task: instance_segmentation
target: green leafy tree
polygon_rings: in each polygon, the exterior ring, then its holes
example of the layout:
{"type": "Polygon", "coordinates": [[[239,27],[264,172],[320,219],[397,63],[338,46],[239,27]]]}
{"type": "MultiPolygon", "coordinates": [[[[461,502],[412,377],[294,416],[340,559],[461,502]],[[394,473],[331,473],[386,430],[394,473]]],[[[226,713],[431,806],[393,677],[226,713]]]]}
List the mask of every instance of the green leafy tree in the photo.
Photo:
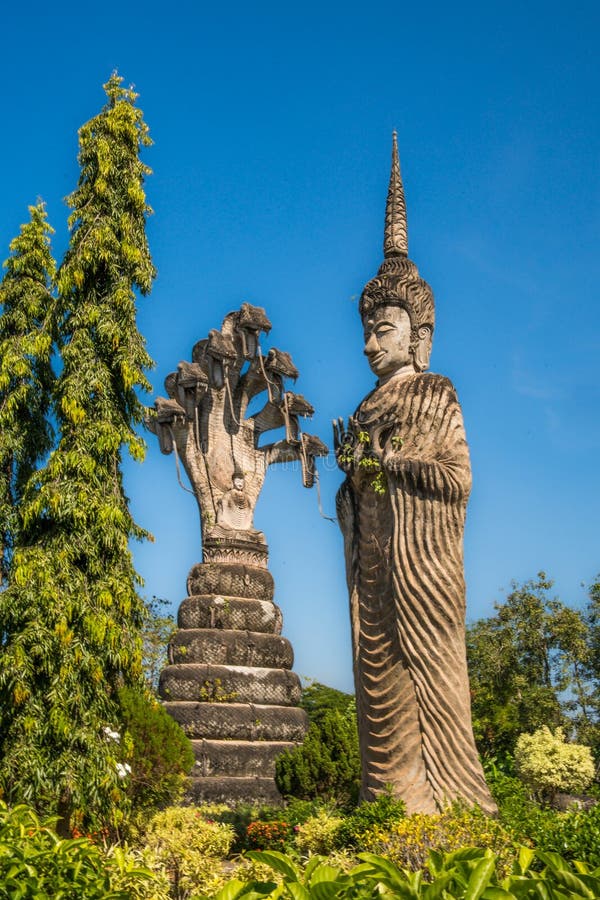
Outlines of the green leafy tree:
{"type": "Polygon", "coordinates": [[[143,653],[143,669],[147,684],[150,690],[157,692],[160,673],[167,664],[168,648],[169,641],[176,629],[176,623],[172,614],[165,612],[169,605],[167,600],[153,596],[151,600],[145,603],[145,619],[142,631],[143,653]]]}
{"type": "Polygon", "coordinates": [[[360,758],[354,697],[313,681],[304,691],[301,704],[307,711],[310,722],[309,730],[302,745],[284,754],[278,759],[276,767],[276,782],[282,794],[302,799],[327,798],[348,804],[356,803],[360,784],[360,758]]]}
{"type": "Polygon", "coordinates": [[[335,711],[354,721],[356,717],[354,696],[322,684],[313,680],[307,680],[302,692],[301,706],[307,713],[310,721],[318,724],[327,712],[335,711]]]}
{"type": "Polygon", "coordinates": [[[586,736],[588,742],[593,745],[597,757],[600,756],[600,643],[600,575],[590,586],[588,592],[589,598],[585,614],[585,618],[588,628],[588,647],[589,651],[588,664],[592,685],[590,704],[595,725],[593,734],[586,736]]]}
{"type": "Polygon", "coordinates": [[[553,646],[553,678],[556,688],[560,694],[562,707],[567,715],[572,730],[577,734],[578,740],[588,744],[598,740],[597,711],[594,701],[592,637],[588,613],[584,610],[574,609],[554,600],[549,602],[550,620],[550,630],[553,646]]]}
{"type": "Polygon", "coordinates": [[[467,650],[471,687],[474,732],[479,749],[485,759],[494,759],[509,768],[517,738],[521,733],[534,731],[544,725],[559,726],[587,735],[594,726],[594,713],[592,699],[590,628],[585,612],[568,607],[549,593],[553,584],[542,571],[536,580],[516,585],[503,603],[496,605],[496,615],[478,621],[467,628],[467,650]]]}
{"type": "Polygon", "coordinates": [[[30,218],[10,245],[10,255],[4,266],[6,271],[0,287],[0,304],[2,308],[0,319],[0,579],[5,583],[9,573],[13,547],[18,526],[17,509],[25,486],[38,465],[51,448],[53,436],[49,421],[49,412],[53,382],[51,360],[56,327],[56,302],[51,288],[55,275],[55,263],[51,252],[50,237],[54,230],[48,225],[44,203],[29,207],[30,218]]]}
{"type": "Polygon", "coordinates": [[[57,812],[63,831],[72,823],[114,822],[125,799],[121,746],[109,733],[119,731],[117,691],[123,686],[142,683],[142,652],[140,631],[145,615],[129,547],[130,538],[145,538],[145,533],[132,519],[122,485],[121,458],[124,446],[135,459],[143,459],[145,445],[134,429],[144,416],[136,390],[150,388],[144,371],[152,364],[136,325],[136,290],[147,295],[155,275],[144,230],[149,209],[142,184],[149,172],[139,154],[151,142],[134,92],[122,87],[122,79],[114,74],[105,86],[107,102],[100,114],[79,129],[80,180],[69,200],[70,245],[57,277],[63,367],[56,385],[56,417],[61,439],[44,467],[31,478],[22,497],[19,536],[13,555],[11,581],[1,600],[0,623],[2,657],[0,669],[0,785],[8,801],[27,800],[46,812],[57,812]]]}

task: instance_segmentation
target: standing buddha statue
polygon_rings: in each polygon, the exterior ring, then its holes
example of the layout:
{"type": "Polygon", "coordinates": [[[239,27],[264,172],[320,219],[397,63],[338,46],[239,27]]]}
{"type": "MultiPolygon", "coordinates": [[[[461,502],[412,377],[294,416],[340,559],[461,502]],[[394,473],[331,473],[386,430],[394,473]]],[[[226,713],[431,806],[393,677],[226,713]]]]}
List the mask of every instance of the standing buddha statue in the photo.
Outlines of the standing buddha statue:
{"type": "Polygon", "coordinates": [[[372,799],[389,787],[405,801],[408,812],[434,813],[459,797],[491,814],[496,808],[486,784],[473,737],[465,644],[465,595],[463,541],[466,508],[471,486],[470,462],[461,411],[453,385],[445,376],[427,373],[434,329],[434,295],[408,256],[406,209],[395,134],[385,223],[384,260],[376,277],[365,286],[360,302],[367,360],[378,382],[347,423],[333,422],[337,461],[347,476],[337,496],[338,517],[344,537],[353,640],[353,657],[362,766],[361,798],[372,799]]]}

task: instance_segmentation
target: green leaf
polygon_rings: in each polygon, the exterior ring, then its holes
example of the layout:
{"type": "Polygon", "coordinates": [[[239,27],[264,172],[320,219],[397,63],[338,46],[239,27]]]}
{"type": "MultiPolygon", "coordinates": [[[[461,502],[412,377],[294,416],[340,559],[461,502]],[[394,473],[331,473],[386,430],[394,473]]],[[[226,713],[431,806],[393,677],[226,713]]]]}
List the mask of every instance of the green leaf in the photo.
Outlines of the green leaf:
{"type": "Polygon", "coordinates": [[[457,862],[466,861],[478,860],[488,856],[490,851],[475,847],[464,847],[445,855],[445,865],[454,864],[457,862]]]}
{"type": "Polygon", "coordinates": [[[586,863],[578,860],[574,860],[572,864],[578,873],[586,875],[595,874],[597,875],[599,873],[591,873],[590,870],[589,865],[586,863]]]}
{"type": "Polygon", "coordinates": [[[565,869],[553,870],[553,878],[558,884],[566,888],[575,896],[587,898],[598,898],[598,894],[587,887],[583,880],[565,869]]]}
{"type": "Polygon", "coordinates": [[[547,851],[546,852],[538,850],[536,853],[537,858],[547,866],[554,872],[561,871],[569,871],[569,865],[558,853],[547,851]]]}
{"type": "Polygon", "coordinates": [[[216,894],[214,900],[235,900],[248,892],[248,890],[253,888],[253,884],[241,881],[234,878],[226,883],[216,894]]]}
{"type": "Polygon", "coordinates": [[[454,871],[447,871],[438,875],[432,883],[424,886],[422,893],[424,900],[438,900],[445,896],[445,890],[447,886],[454,878],[454,871]]]}
{"type": "Polygon", "coordinates": [[[394,886],[406,884],[406,878],[403,872],[396,866],[386,858],[378,855],[367,852],[362,852],[357,854],[358,858],[364,861],[370,865],[373,872],[381,876],[385,876],[389,884],[394,886]]]}
{"type": "Polygon", "coordinates": [[[522,846],[519,849],[518,859],[515,865],[518,874],[526,875],[532,862],[536,855],[534,850],[528,847],[522,846]]]}
{"type": "Polygon", "coordinates": [[[428,857],[427,866],[432,875],[436,875],[442,871],[444,867],[444,857],[441,852],[434,850],[430,850],[428,857]]]}
{"type": "Polygon", "coordinates": [[[479,861],[474,868],[469,879],[466,891],[464,895],[464,900],[479,900],[483,892],[488,885],[495,871],[495,867],[496,859],[494,855],[479,861]]]}
{"type": "Polygon", "coordinates": [[[286,883],[286,888],[289,892],[294,900],[311,900],[311,893],[302,885],[296,881],[286,883]]]}
{"type": "Polygon", "coordinates": [[[340,869],[324,863],[310,869],[309,869],[308,865],[305,871],[305,883],[309,883],[312,886],[318,883],[327,881],[332,882],[338,881],[342,873],[340,869]]]}
{"type": "Polygon", "coordinates": [[[347,882],[341,881],[321,881],[323,882],[311,883],[308,889],[311,897],[315,900],[330,900],[339,895],[342,890],[347,887],[347,882]]]}
{"type": "Polygon", "coordinates": [[[253,860],[265,864],[284,875],[285,878],[293,882],[298,882],[300,877],[300,873],[298,869],[294,864],[289,856],[278,851],[249,851],[244,855],[253,860]]]}
{"type": "Polygon", "coordinates": [[[482,900],[515,900],[516,895],[509,891],[497,886],[488,886],[482,894],[482,900]]]}

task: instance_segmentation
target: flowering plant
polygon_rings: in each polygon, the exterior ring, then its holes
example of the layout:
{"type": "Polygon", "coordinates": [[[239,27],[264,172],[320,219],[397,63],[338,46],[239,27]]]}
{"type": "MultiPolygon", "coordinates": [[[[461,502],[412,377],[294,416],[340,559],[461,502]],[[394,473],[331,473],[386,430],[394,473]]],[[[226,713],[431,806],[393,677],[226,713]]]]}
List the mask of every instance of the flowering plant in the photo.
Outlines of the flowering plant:
{"type": "Polygon", "coordinates": [[[288,841],[290,831],[290,827],[287,822],[280,820],[272,821],[253,821],[248,825],[246,830],[248,841],[251,847],[259,850],[272,849],[283,849],[288,841]]]}

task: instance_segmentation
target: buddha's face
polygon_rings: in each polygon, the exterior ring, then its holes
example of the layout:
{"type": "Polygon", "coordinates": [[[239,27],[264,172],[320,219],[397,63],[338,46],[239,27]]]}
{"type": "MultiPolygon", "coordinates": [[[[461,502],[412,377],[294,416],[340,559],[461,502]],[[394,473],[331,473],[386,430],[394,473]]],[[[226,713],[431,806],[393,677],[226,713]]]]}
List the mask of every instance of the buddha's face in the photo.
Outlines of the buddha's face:
{"type": "Polygon", "coordinates": [[[409,372],[414,371],[413,357],[410,349],[411,339],[411,324],[409,315],[405,309],[395,306],[388,306],[377,308],[363,320],[365,345],[364,352],[367,357],[372,372],[381,380],[403,371],[409,372]]]}
{"type": "Polygon", "coordinates": [[[241,491],[244,489],[245,481],[244,476],[235,474],[232,479],[233,488],[236,490],[241,491]]]}

